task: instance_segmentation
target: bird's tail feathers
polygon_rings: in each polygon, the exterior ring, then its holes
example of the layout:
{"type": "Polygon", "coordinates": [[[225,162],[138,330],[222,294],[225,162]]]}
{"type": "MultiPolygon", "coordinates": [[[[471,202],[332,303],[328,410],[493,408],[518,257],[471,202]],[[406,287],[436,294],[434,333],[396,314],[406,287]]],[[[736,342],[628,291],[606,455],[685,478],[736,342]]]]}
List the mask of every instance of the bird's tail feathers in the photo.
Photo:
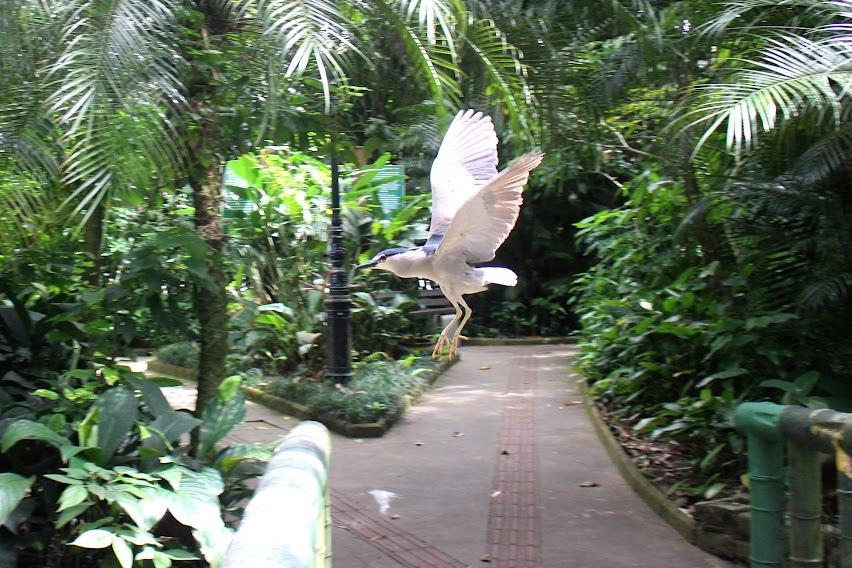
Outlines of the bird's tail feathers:
{"type": "Polygon", "coordinates": [[[483,273],[484,284],[497,284],[511,287],[517,285],[518,278],[516,274],[510,269],[499,267],[485,267],[480,269],[483,273]]]}

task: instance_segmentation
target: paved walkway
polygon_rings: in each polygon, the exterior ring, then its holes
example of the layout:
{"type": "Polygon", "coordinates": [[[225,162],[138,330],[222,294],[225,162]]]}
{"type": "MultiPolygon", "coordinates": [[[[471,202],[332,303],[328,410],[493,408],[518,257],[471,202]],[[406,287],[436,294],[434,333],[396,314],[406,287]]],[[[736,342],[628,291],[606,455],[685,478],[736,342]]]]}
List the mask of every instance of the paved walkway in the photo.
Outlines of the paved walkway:
{"type": "MultiPolygon", "coordinates": [[[[468,347],[462,347],[462,357],[384,438],[355,440],[333,435],[331,468],[334,564],[336,568],[462,568],[466,567],[527,568],[688,568],[723,567],[728,564],[691,546],[654,514],[625,484],[601,447],[583,410],[569,367],[574,350],[569,346],[468,347]]],[[[275,439],[297,422],[251,403],[247,421],[233,432],[231,440],[265,442],[275,439]]],[[[194,394],[191,387],[168,389],[172,403],[189,408],[194,394]]]]}

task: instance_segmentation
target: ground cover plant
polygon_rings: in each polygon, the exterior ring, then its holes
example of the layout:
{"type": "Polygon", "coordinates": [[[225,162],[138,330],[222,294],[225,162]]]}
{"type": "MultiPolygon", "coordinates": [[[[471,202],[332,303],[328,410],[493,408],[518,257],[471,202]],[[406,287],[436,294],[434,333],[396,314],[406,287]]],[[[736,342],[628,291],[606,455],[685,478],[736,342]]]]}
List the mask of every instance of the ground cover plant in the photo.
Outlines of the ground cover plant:
{"type": "Polygon", "coordinates": [[[218,565],[233,535],[228,523],[239,517],[239,504],[249,493],[244,481],[259,474],[262,462],[270,457],[273,449],[241,444],[219,449],[219,442],[245,417],[245,402],[236,376],[222,383],[216,397],[199,418],[184,410],[173,410],[159,389],[175,381],[145,378],[111,362],[97,352],[98,336],[87,332],[74,315],[74,306],[44,298],[22,300],[20,296],[6,296],[0,310],[0,493],[0,557],[4,565],[59,567],[207,565],[218,565]],[[190,436],[198,441],[192,446],[186,444],[190,436]]]}
{"type": "Polygon", "coordinates": [[[402,414],[411,401],[430,385],[438,370],[438,364],[429,357],[418,357],[413,355],[394,361],[378,353],[372,360],[368,359],[354,367],[352,380],[346,385],[334,385],[325,381],[313,379],[298,371],[282,376],[272,376],[259,373],[246,373],[244,383],[267,393],[308,406],[321,415],[332,416],[353,424],[393,421],[402,414]]]}

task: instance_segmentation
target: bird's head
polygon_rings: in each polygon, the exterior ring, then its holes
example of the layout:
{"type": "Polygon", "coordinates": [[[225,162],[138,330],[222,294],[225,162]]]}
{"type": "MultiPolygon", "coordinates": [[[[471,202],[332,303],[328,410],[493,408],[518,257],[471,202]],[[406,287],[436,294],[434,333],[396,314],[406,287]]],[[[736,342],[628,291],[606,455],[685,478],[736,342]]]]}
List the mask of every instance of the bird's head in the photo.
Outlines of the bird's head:
{"type": "Polygon", "coordinates": [[[399,261],[404,261],[409,254],[419,249],[417,248],[396,247],[396,248],[385,249],[377,254],[371,259],[354,267],[352,273],[356,272],[363,269],[370,268],[374,268],[386,270],[397,273],[394,269],[399,261]]]}

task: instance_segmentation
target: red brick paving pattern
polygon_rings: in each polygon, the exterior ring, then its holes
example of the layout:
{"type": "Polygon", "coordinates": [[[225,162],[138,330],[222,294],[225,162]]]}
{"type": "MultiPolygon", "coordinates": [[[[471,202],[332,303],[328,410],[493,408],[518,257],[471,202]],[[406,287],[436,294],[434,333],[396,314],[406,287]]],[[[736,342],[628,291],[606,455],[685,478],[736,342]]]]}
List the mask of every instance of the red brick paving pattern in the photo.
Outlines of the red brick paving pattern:
{"type": "Polygon", "coordinates": [[[491,500],[488,521],[488,554],[491,566],[498,568],[535,568],[539,567],[540,535],[539,511],[536,464],[537,460],[535,422],[535,393],[536,373],[534,369],[519,368],[521,364],[515,362],[515,368],[510,378],[504,402],[502,424],[497,451],[497,464],[493,486],[495,495],[491,500]]]}
{"type": "Polygon", "coordinates": [[[377,516],[364,512],[364,507],[336,491],[332,491],[330,500],[333,522],[335,526],[345,529],[374,546],[407,568],[465,568],[469,565],[448,555],[415,536],[400,529],[398,525],[377,516]]]}

